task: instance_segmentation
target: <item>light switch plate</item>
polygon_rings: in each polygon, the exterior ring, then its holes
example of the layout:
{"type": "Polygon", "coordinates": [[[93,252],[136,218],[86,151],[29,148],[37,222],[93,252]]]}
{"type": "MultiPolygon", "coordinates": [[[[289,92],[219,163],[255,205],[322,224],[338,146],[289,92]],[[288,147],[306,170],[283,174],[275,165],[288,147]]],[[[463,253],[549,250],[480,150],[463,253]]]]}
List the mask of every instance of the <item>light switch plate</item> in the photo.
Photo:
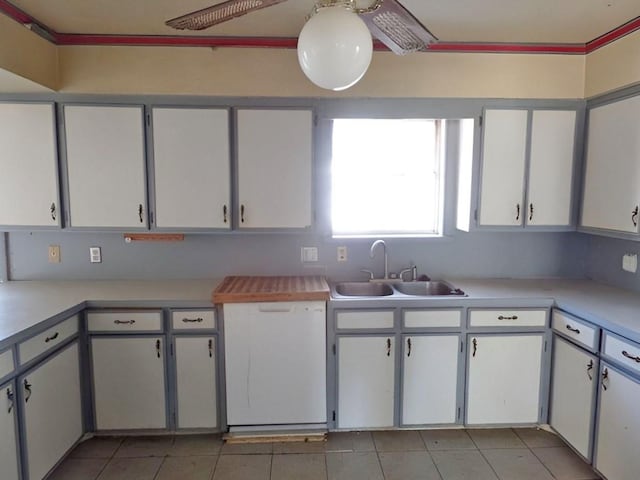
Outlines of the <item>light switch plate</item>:
{"type": "Polygon", "coordinates": [[[301,247],[301,262],[306,263],[318,262],[318,247],[301,247]]]}
{"type": "Polygon", "coordinates": [[[628,272],[635,273],[637,270],[637,254],[632,254],[628,253],[623,256],[622,265],[623,270],[628,272]]]}
{"type": "Polygon", "coordinates": [[[101,248],[99,247],[90,247],[90,262],[93,263],[100,263],[102,262],[101,253],[101,248]]]}
{"type": "Polygon", "coordinates": [[[61,262],[60,253],[60,246],[58,245],[49,245],[48,250],[48,259],[49,263],[59,263],[61,262]]]}

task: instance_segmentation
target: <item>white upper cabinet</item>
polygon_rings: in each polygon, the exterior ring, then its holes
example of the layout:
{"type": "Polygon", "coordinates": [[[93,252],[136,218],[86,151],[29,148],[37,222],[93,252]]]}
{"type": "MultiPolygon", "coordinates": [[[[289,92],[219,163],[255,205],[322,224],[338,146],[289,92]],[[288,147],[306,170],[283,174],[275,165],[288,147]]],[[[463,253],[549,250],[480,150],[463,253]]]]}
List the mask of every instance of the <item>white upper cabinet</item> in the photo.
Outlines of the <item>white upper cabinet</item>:
{"type": "Polygon", "coordinates": [[[174,228],[229,229],[231,225],[229,119],[228,109],[219,109],[154,108],[152,113],[153,121],[153,155],[155,194],[155,225],[159,228],[174,228]]]}
{"type": "Polygon", "coordinates": [[[526,224],[534,226],[566,226],[572,223],[571,214],[575,135],[576,123],[576,112],[568,110],[538,110],[533,112],[532,121],[531,143],[528,188],[528,202],[526,214],[526,224]]]}
{"type": "Polygon", "coordinates": [[[313,114],[311,110],[241,110],[237,111],[238,173],[238,210],[237,219],[239,228],[309,228],[312,224],[312,194],[313,114]]]}
{"type": "Polygon", "coordinates": [[[487,227],[524,226],[549,227],[566,227],[572,225],[572,191],[576,126],[576,110],[534,110],[520,109],[516,110],[486,110],[483,142],[478,225],[487,227]]]}
{"type": "Polygon", "coordinates": [[[591,109],[589,115],[586,161],[586,169],[582,209],[581,226],[609,230],[634,233],[638,233],[638,208],[640,204],[640,96],[638,96],[591,109]]]}
{"type": "Polygon", "coordinates": [[[147,228],[144,118],[142,106],[74,106],[66,105],[64,109],[69,193],[70,227],[98,227],[147,228]]]}
{"type": "Polygon", "coordinates": [[[482,159],[482,173],[480,191],[480,209],[479,224],[483,226],[517,226],[522,225],[526,155],[527,128],[528,110],[486,110],[482,159]]]}
{"type": "Polygon", "coordinates": [[[40,226],[55,227],[60,226],[60,207],[58,189],[57,154],[54,109],[54,104],[0,103],[0,173],[0,226],[40,226]]]}

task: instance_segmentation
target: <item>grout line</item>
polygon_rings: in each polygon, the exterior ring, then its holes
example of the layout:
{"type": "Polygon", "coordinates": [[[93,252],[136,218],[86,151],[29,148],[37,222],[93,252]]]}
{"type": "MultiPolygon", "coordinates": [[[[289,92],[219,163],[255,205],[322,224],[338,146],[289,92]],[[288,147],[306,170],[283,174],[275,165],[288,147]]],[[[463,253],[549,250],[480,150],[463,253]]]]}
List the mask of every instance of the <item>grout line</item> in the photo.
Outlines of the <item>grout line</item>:
{"type": "Polygon", "coordinates": [[[444,480],[444,477],[438,466],[433,457],[430,451],[427,448],[427,453],[433,464],[435,469],[441,480],[444,480]]]}
{"type": "Polygon", "coordinates": [[[273,471],[273,446],[272,448],[272,452],[270,456],[269,476],[269,479],[271,479],[273,471]]]}
{"type": "Polygon", "coordinates": [[[535,458],[542,464],[544,468],[548,471],[552,478],[557,478],[553,473],[547,466],[535,453],[532,448],[529,448],[530,451],[535,458]]]}

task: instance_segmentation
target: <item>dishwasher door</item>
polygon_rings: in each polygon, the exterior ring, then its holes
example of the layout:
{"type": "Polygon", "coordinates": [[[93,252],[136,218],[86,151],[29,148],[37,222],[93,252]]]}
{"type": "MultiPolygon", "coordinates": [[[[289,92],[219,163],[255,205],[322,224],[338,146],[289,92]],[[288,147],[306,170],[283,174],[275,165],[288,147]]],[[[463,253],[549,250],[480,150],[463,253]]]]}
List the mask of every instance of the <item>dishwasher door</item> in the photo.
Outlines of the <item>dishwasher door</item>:
{"type": "Polygon", "coordinates": [[[326,304],[320,301],[281,302],[224,304],[225,371],[226,375],[227,421],[229,426],[307,424],[326,423],[326,304]]]}

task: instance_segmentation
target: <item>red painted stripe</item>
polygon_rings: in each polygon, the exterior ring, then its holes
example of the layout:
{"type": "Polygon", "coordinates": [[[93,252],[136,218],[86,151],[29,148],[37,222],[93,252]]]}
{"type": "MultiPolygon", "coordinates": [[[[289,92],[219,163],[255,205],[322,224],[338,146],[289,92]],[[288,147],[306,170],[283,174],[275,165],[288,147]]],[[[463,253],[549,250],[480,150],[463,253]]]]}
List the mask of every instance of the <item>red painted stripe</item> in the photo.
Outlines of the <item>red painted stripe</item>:
{"type": "Polygon", "coordinates": [[[632,33],[640,28],[640,17],[636,17],[636,18],[628,22],[605,34],[600,36],[586,44],[586,53],[590,53],[631,33],[632,33]]]}
{"type": "Polygon", "coordinates": [[[58,34],[57,38],[60,45],[121,45],[144,46],[187,46],[210,47],[289,48],[293,49],[297,47],[297,38],[281,37],[221,37],[199,36],[159,36],[123,35],[58,34]]]}
{"type": "Polygon", "coordinates": [[[5,14],[14,20],[18,22],[23,24],[35,22],[33,18],[7,1],[5,0],[0,0],[0,12],[5,14]]]}
{"type": "Polygon", "coordinates": [[[584,45],[580,44],[519,44],[493,43],[474,43],[444,42],[439,42],[430,45],[427,51],[439,52],[482,53],[543,53],[566,54],[584,54],[586,50],[584,45]]]}

